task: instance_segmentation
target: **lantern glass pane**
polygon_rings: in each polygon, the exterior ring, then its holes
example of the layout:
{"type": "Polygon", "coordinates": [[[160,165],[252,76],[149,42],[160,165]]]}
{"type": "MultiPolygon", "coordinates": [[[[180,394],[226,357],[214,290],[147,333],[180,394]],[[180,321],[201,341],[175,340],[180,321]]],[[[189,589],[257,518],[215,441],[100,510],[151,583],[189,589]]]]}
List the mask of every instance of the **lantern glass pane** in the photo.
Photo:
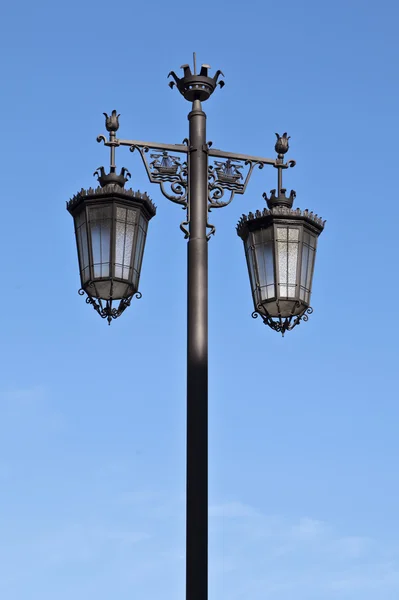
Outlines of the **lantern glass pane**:
{"type": "Polygon", "coordinates": [[[136,287],[138,287],[139,280],[141,267],[143,256],[145,242],[147,229],[148,224],[145,218],[141,215],[138,226],[138,232],[134,259],[133,270],[133,282],[136,287]]]}
{"type": "Polygon", "coordinates": [[[259,294],[259,290],[256,273],[254,256],[253,241],[252,233],[249,234],[245,242],[245,252],[247,261],[247,265],[249,274],[251,290],[255,307],[259,304],[260,300],[259,294]]]}
{"type": "Polygon", "coordinates": [[[305,230],[303,237],[302,262],[300,284],[300,299],[304,301],[306,304],[310,304],[310,299],[314,264],[317,239],[316,237],[305,230]]]}
{"type": "Polygon", "coordinates": [[[296,293],[297,268],[299,245],[299,228],[285,227],[276,227],[276,244],[279,279],[279,296],[287,298],[296,298],[296,293]]]}
{"type": "Polygon", "coordinates": [[[89,256],[88,249],[87,228],[86,219],[86,215],[85,210],[82,210],[75,218],[76,237],[77,241],[79,259],[80,267],[81,278],[82,284],[90,280],[89,256]]]}
{"type": "Polygon", "coordinates": [[[271,298],[275,297],[275,281],[274,264],[273,241],[273,227],[262,229],[254,233],[254,239],[256,260],[259,282],[261,301],[267,300],[271,298]]]}
{"type": "Polygon", "coordinates": [[[112,206],[101,206],[97,207],[88,207],[92,249],[93,271],[93,279],[110,277],[110,252],[111,248],[110,244],[111,238],[112,210],[112,206]]]}
{"type": "Polygon", "coordinates": [[[137,218],[137,211],[117,206],[116,211],[115,262],[114,277],[131,281],[132,269],[131,264],[135,226],[137,218]]]}

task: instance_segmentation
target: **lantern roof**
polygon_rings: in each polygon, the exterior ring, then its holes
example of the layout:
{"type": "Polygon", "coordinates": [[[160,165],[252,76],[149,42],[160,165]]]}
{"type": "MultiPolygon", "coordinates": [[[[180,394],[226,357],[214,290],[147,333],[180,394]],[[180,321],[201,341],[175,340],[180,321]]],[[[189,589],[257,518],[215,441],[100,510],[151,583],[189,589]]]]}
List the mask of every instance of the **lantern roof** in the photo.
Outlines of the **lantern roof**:
{"type": "Polygon", "coordinates": [[[289,219],[300,219],[316,227],[320,234],[323,229],[326,221],[308,209],[302,210],[298,208],[294,209],[279,205],[271,208],[264,208],[263,211],[257,209],[255,213],[250,212],[248,215],[243,214],[240,219],[237,225],[237,234],[242,238],[247,228],[255,226],[255,228],[261,227],[264,223],[264,220],[270,220],[270,218],[289,219]]]}
{"type": "Polygon", "coordinates": [[[67,209],[71,214],[79,205],[86,200],[92,200],[103,197],[108,198],[111,196],[119,199],[137,201],[141,203],[152,217],[156,215],[156,207],[146,192],[134,191],[131,189],[125,189],[116,183],[112,183],[102,187],[84,189],[83,188],[78,192],[66,203],[67,209]]]}

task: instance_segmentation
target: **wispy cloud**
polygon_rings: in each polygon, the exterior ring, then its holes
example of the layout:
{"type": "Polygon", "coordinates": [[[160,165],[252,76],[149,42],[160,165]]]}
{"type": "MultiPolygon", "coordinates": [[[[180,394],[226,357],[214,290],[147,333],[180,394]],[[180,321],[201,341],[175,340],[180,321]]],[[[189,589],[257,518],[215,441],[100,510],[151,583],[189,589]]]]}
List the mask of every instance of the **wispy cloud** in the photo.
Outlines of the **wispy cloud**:
{"type": "Polygon", "coordinates": [[[235,501],[211,507],[212,523],[212,554],[215,558],[211,581],[214,591],[220,593],[221,589],[233,600],[241,600],[250,596],[252,600],[259,600],[271,597],[275,600],[289,600],[295,595],[296,600],[332,600],[338,598],[354,600],[378,600],[375,591],[379,587],[382,598],[390,593],[399,598],[399,547],[388,547],[381,542],[366,535],[357,535],[352,532],[340,532],[331,524],[306,516],[291,521],[282,517],[264,515],[256,508],[235,501]]]}

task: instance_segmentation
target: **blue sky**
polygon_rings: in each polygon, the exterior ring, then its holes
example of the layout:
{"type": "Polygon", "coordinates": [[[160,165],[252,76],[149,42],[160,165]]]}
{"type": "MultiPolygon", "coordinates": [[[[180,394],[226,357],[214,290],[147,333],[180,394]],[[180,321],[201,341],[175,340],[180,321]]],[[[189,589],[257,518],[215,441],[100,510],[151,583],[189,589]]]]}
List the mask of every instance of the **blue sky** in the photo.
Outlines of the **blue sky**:
{"type": "Polygon", "coordinates": [[[94,140],[105,129],[102,112],[120,111],[120,137],[178,143],[187,135],[187,103],[166,85],[168,72],[191,60],[194,49],[200,61],[224,70],[226,84],[204,107],[208,115],[208,137],[218,149],[273,157],[274,133],[288,131],[297,167],[286,174],[286,187],[297,191],[296,207],[312,209],[327,220],[316,259],[311,319],[283,338],[251,318],[252,304],[242,244],[234,229],[241,214],[264,207],[262,193],[275,187],[275,170],[256,171],[245,196],[211,215],[218,232],[210,243],[210,577],[210,600],[226,596],[233,600],[395,600],[399,597],[398,360],[398,326],[395,310],[398,293],[398,207],[394,182],[398,163],[398,6],[393,1],[277,2],[255,1],[247,5],[205,0],[197,6],[184,2],[71,1],[64,3],[14,1],[2,7],[2,71],[2,232],[0,246],[3,258],[0,405],[0,596],[8,600],[83,600],[184,598],[184,573],[186,244],[178,227],[184,213],[148,184],[139,158],[120,148],[116,164],[130,168],[133,189],[147,190],[159,208],[150,226],[140,286],[143,297],[109,328],[77,294],[79,279],[72,220],[64,203],[82,187],[93,185],[92,171],[108,161],[108,152],[94,140]]]}

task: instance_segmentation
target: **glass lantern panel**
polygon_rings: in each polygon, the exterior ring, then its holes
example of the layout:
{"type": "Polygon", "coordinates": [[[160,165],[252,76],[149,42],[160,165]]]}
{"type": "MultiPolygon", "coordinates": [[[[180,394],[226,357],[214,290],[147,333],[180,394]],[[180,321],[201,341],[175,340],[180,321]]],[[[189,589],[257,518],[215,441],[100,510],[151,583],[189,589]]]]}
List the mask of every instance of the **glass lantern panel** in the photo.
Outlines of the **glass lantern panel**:
{"type": "Polygon", "coordinates": [[[135,252],[133,268],[133,283],[137,290],[139,281],[142,262],[144,250],[147,228],[148,224],[146,219],[141,214],[138,227],[138,233],[135,252]]]}
{"type": "Polygon", "coordinates": [[[255,272],[252,249],[252,235],[251,232],[245,242],[245,250],[247,261],[248,270],[250,279],[251,291],[257,286],[255,272]]]}
{"type": "Polygon", "coordinates": [[[88,247],[86,216],[84,208],[75,218],[75,226],[79,260],[81,277],[82,284],[90,280],[89,256],[88,247]]]}
{"type": "Polygon", "coordinates": [[[260,302],[259,293],[259,288],[255,268],[254,259],[253,240],[252,233],[249,234],[244,244],[246,258],[247,260],[247,266],[249,275],[251,290],[255,306],[260,302]]]}
{"type": "Polygon", "coordinates": [[[132,271],[131,265],[133,245],[134,236],[137,218],[137,212],[138,211],[117,206],[116,209],[116,224],[115,247],[115,256],[114,277],[130,281],[131,281],[132,271]]]}
{"type": "Polygon", "coordinates": [[[297,276],[297,269],[299,246],[299,228],[288,227],[276,227],[276,243],[277,259],[279,279],[278,281],[279,287],[279,298],[296,298],[297,276]]]}
{"type": "Polygon", "coordinates": [[[317,237],[304,230],[302,254],[302,260],[300,284],[300,299],[308,305],[310,302],[311,290],[316,248],[317,241],[317,237]]]}
{"type": "Polygon", "coordinates": [[[267,300],[275,296],[275,290],[274,286],[275,282],[274,264],[273,245],[273,228],[269,227],[260,230],[254,233],[254,239],[256,263],[259,281],[261,301],[267,300]]]}
{"type": "Polygon", "coordinates": [[[112,213],[112,206],[99,206],[97,207],[88,207],[88,213],[91,237],[92,254],[93,279],[110,277],[110,262],[112,213]]]}

